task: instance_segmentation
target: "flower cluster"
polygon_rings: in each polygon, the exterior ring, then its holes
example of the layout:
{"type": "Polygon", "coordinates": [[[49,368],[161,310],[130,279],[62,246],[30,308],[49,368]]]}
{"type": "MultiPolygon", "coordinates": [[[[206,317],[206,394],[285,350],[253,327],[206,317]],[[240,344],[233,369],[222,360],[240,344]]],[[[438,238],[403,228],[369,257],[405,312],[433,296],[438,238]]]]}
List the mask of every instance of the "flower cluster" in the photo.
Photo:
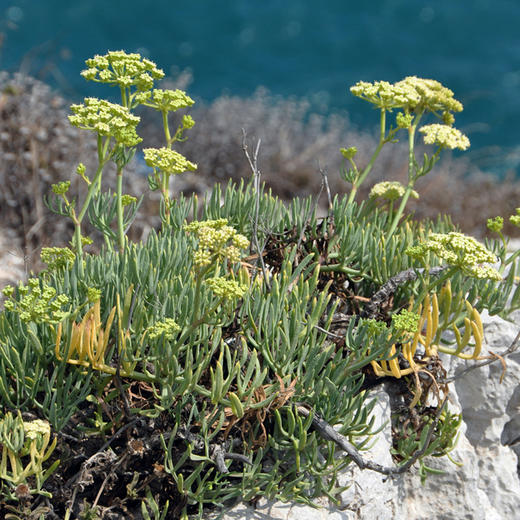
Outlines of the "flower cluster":
{"type": "Polygon", "coordinates": [[[352,159],[353,159],[357,152],[357,148],[355,147],[350,147],[348,148],[340,148],[340,151],[343,156],[344,157],[349,160],[352,159]]]}
{"type": "Polygon", "coordinates": [[[136,134],[136,127],[140,120],[138,116],[133,115],[126,107],[103,100],[95,98],[85,98],[84,104],[74,104],[70,107],[74,115],[69,116],[69,120],[72,125],[82,129],[91,130],[102,136],[108,136],[112,137],[119,143],[130,147],[136,145],[143,140],[136,134]]]}
{"type": "Polygon", "coordinates": [[[169,340],[173,339],[174,335],[182,329],[172,318],[165,318],[164,320],[157,322],[148,329],[148,337],[151,339],[155,339],[161,337],[163,334],[165,339],[169,340]]]}
{"type": "Polygon", "coordinates": [[[232,227],[227,225],[228,223],[227,219],[223,219],[200,221],[195,221],[185,226],[185,230],[189,232],[194,232],[199,240],[199,248],[194,255],[194,262],[196,266],[201,267],[208,265],[215,261],[227,259],[231,262],[239,262],[241,257],[240,249],[245,249],[249,247],[249,241],[245,236],[240,234],[232,227]]]}
{"type": "Polygon", "coordinates": [[[116,85],[125,88],[135,86],[138,91],[145,91],[151,89],[154,81],[164,77],[164,72],[157,68],[156,64],[150,60],[141,58],[140,54],[134,53],[127,53],[123,51],[110,51],[104,56],[97,55],[93,58],[86,60],[87,69],[80,73],[87,80],[116,85]]]}
{"type": "Polygon", "coordinates": [[[406,114],[402,112],[399,112],[396,116],[396,124],[398,128],[405,129],[409,128],[412,124],[413,120],[413,118],[412,114],[406,114]]]}
{"type": "Polygon", "coordinates": [[[143,104],[162,112],[173,112],[183,108],[186,108],[194,104],[194,100],[183,91],[179,89],[174,90],[166,89],[167,90],[159,89],[154,89],[149,96],[149,100],[143,104]]]}
{"type": "Polygon", "coordinates": [[[133,203],[135,203],[137,202],[137,198],[134,196],[127,194],[125,194],[121,196],[121,202],[123,207],[125,207],[133,203]]]}
{"type": "Polygon", "coordinates": [[[14,288],[9,285],[2,290],[3,294],[10,299],[4,302],[4,306],[6,310],[18,313],[21,320],[25,322],[46,323],[57,323],[63,319],[67,313],[60,308],[69,303],[69,297],[64,294],[56,295],[56,289],[45,284],[40,287],[40,281],[36,278],[29,278],[27,285],[21,284],[18,287],[18,292],[21,298],[19,302],[13,298],[14,288]]]}
{"type": "Polygon", "coordinates": [[[51,185],[52,192],[58,195],[62,195],[66,193],[70,187],[70,181],[61,181],[61,182],[54,184],[51,185]]]}
{"type": "Polygon", "coordinates": [[[101,290],[98,289],[94,287],[88,287],[87,292],[87,298],[90,303],[94,303],[99,300],[100,300],[101,296],[101,290]]]}
{"type": "Polygon", "coordinates": [[[406,332],[413,333],[417,332],[419,324],[420,316],[419,314],[403,309],[399,313],[392,315],[392,324],[394,329],[400,331],[406,332]]]}
{"type": "Polygon", "coordinates": [[[50,424],[46,421],[37,419],[32,421],[23,421],[24,432],[26,439],[31,440],[39,440],[43,436],[50,436],[51,431],[50,424]]]}
{"type": "Polygon", "coordinates": [[[503,226],[503,217],[498,216],[496,217],[487,219],[487,228],[492,231],[496,232],[500,232],[502,230],[503,226]]]}
{"type": "MultiPolygon", "coordinates": [[[[373,199],[374,198],[380,198],[392,201],[402,197],[405,193],[406,189],[400,182],[396,181],[385,181],[375,184],[370,192],[369,197],[373,199]]],[[[411,190],[411,197],[418,199],[419,195],[415,190],[411,190]]]]}
{"type": "Polygon", "coordinates": [[[233,280],[228,279],[223,277],[214,277],[209,279],[205,282],[210,288],[215,295],[224,299],[228,299],[239,298],[243,297],[247,290],[247,287],[233,280]]]}
{"type": "Polygon", "coordinates": [[[424,110],[443,113],[460,112],[463,108],[461,103],[455,99],[452,91],[444,86],[438,81],[410,76],[394,84],[384,81],[377,81],[373,83],[360,81],[350,89],[352,94],[373,104],[379,108],[389,110],[399,108],[408,111],[415,111],[424,110]]]}
{"type": "Polygon", "coordinates": [[[177,152],[168,148],[163,147],[158,149],[154,148],[147,148],[143,150],[145,161],[147,165],[167,174],[180,174],[187,171],[196,171],[197,165],[187,160],[184,156],[177,152]]]}
{"type": "Polygon", "coordinates": [[[42,261],[47,265],[49,270],[56,270],[64,268],[69,268],[74,261],[76,257],[75,253],[68,248],[52,247],[44,247],[41,251],[40,257],[42,261]]]}
{"type": "Polygon", "coordinates": [[[457,129],[444,124],[433,124],[429,125],[425,125],[418,130],[424,134],[424,144],[433,144],[451,149],[457,148],[461,150],[466,150],[470,145],[469,139],[457,129]]]}
{"type": "Polygon", "coordinates": [[[467,275],[477,278],[488,278],[498,280],[502,279],[501,275],[493,267],[484,264],[497,263],[497,257],[483,245],[473,238],[457,232],[451,232],[447,234],[433,233],[429,235],[428,239],[415,246],[408,248],[405,252],[410,256],[424,261],[427,253],[431,251],[439,257],[445,260],[449,264],[458,267],[467,275]]]}
{"type": "Polygon", "coordinates": [[[520,227],[520,208],[516,208],[516,215],[514,215],[510,216],[509,221],[514,225],[518,227],[520,227]]]}
{"type": "Polygon", "coordinates": [[[368,335],[372,337],[376,337],[381,334],[387,331],[388,328],[385,322],[374,319],[363,319],[360,321],[360,325],[365,325],[368,335]]]}

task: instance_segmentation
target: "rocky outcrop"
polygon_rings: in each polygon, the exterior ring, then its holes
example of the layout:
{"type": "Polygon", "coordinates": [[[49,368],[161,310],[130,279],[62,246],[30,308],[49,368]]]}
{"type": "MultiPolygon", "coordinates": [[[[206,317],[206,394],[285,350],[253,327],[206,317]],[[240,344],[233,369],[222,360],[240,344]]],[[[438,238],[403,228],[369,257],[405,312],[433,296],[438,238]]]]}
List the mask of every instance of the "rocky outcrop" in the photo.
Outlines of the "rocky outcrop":
{"type": "MultiPolygon", "coordinates": [[[[350,488],[341,494],[339,507],[330,505],[326,499],[317,500],[318,510],[307,506],[261,501],[254,508],[240,503],[225,514],[223,520],[265,520],[272,519],[295,520],[317,519],[338,520],[429,520],[433,519],[452,520],[498,520],[518,518],[520,507],[520,483],[517,467],[520,448],[520,349],[506,358],[506,372],[499,361],[465,373],[450,385],[450,411],[462,411],[463,419],[456,448],[450,454],[455,464],[447,458],[429,458],[428,465],[445,473],[430,476],[422,486],[416,469],[394,478],[352,466],[340,476],[340,485],[351,483],[350,488]]],[[[388,394],[382,389],[377,392],[378,404],[374,410],[376,426],[383,426],[376,444],[363,456],[384,465],[392,465],[391,455],[390,402],[388,394]]],[[[520,311],[512,315],[513,323],[483,313],[486,347],[483,354],[504,352],[512,343],[520,327],[520,311]]],[[[450,374],[457,374],[472,364],[446,355],[442,362],[450,374]]]]}

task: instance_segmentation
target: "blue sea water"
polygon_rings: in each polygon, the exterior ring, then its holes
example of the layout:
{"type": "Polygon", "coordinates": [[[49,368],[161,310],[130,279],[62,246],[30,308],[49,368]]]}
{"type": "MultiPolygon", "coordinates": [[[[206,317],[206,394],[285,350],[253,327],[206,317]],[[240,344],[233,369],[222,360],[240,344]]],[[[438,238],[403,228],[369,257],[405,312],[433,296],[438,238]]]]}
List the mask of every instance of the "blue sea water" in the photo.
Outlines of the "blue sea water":
{"type": "Polygon", "coordinates": [[[13,71],[21,68],[51,83],[76,101],[84,95],[104,95],[98,85],[86,83],[79,75],[86,58],[112,50],[138,51],[153,60],[168,73],[175,75],[188,68],[194,74],[189,94],[209,102],[223,93],[250,96],[260,84],[274,94],[309,98],[317,110],[347,114],[353,123],[363,129],[372,129],[378,116],[366,104],[350,95],[347,88],[359,80],[379,80],[398,81],[408,74],[437,79],[453,90],[466,109],[457,117],[456,125],[470,137],[473,147],[465,154],[483,170],[499,175],[509,171],[520,173],[520,30],[520,2],[516,0],[373,0],[369,2],[292,0],[125,0],[0,0],[0,68],[13,71]]]}

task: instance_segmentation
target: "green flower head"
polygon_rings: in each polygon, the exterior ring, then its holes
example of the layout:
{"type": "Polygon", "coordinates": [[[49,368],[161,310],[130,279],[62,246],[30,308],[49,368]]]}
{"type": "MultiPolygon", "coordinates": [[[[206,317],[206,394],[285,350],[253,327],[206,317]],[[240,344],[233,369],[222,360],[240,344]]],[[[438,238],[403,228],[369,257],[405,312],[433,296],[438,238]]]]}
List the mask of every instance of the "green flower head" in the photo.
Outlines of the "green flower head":
{"type": "Polygon", "coordinates": [[[173,112],[183,108],[191,107],[194,104],[194,100],[183,91],[179,89],[173,90],[154,89],[150,98],[147,102],[146,105],[162,112],[173,112]]]}
{"type": "Polygon", "coordinates": [[[184,156],[177,152],[168,148],[163,147],[159,149],[153,148],[143,149],[145,161],[147,165],[168,174],[180,174],[189,171],[196,171],[197,165],[187,160],[184,156]]]}
{"type": "Polygon", "coordinates": [[[216,296],[226,299],[241,298],[243,297],[247,290],[247,287],[238,283],[239,282],[222,277],[215,277],[209,279],[205,282],[216,296]]]}
{"type": "Polygon", "coordinates": [[[373,104],[377,107],[382,109],[391,110],[394,108],[400,108],[406,105],[408,101],[403,90],[397,88],[392,84],[386,81],[376,81],[372,83],[361,81],[350,88],[352,94],[373,104]]]}
{"type": "Polygon", "coordinates": [[[64,268],[66,269],[70,267],[73,263],[76,257],[75,253],[68,248],[50,247],[44,247],[41,251],[40,257],[42,261],[48,266],[48,270],[56,270],[64,268]]]}
{"type": "Polygon", "coordinates": [[[413,76],[408,76],[394,85],[394,88],[399,90],[407,101],[403,107],[413,110],[423,108],[428,111],[433,112],[460,112],[463,108],[462,104],[454,98],[454,93],[439,82],[435,80],[420,78],[413,76]]]}
{"type": "Polygon", "coordinates": [[[61,182],[54,184],[51,185],[52,192],[58,195],[61,195],[66,194],[70,186],[70,181],[61,181],[61,182]]]}
{"type": "Polygon", "coordinates": [[[500,216],[498,216],[494,218],[489,218],[487,221],[487,228],[492,231],[496,232],[500,232],[502,230],[503,226],[503,218],[500,216]]]}
{"type": "Polygon", "coordinates": [[[133,203],[135,203],[137,202],[137,198],[128,194],[124,194],[123,196],[122,194],[121,200],[122,206],[125,207],[133,203]]]}
{"type": "MultiPolygon", "coordinates": [[[[396,181],[384,181],[374,185],[371,191],[370,190],[369,198],[380,198],[392,201],[402,197],[405,193],[406,189],[400,182],[396,181]]],[[[419,199],[419,194],[414,190],[412,190],[411,195],[414,198],[419,199]]]]}
{"type": "Polygon", "coordinates": [[[466,150],[470,145],[469,139],[457,129],[444,124],[433,124],[429,125],[425,125],[418,130],[424,134],[424,144],[437,145],[444,148],[466,150]]]}
{"type": "Polygon", "coordinates": [[[420,315],[404,309],[397,314],[392,315],[392,324],[394,329],[405,332],[413,333],[417,332],[418,327],[420,318],[420,315]]]}
{"type": "Polygon", "coordinates": [[[520,227],[520,208],[516,208],[516,215],[514,215],[510,216],[509,221],[514,225],[518,227],[520,227]]]}
{"type": "MultiPolygon", "coordinates": [[[[389,110],[400,108],[406,112],[426,110],[432,112],[461,112],[462,104],[453,97],[453,92],[437,81],[428,79],[419,78],[415,76],[409,76],[394,84],[384,81],[378,81],[371,83],[362,81],[350,88],[351,92],[356,96],[369,102],[382,109],[389,110]]],[[[399,120],[403,125],[406,120],[399,120]]]]}
{"type": "Polygon", "coordinates": [[[127,53],[123,51],[110,51],[104,56],[97,55],[93,58],[86,60],[87,69],[81,72],[81,75],[88,80],[115,85],[126,88],[134,86],[140,91],[145,91],[152,88],[154,81],[164,77],[164,72],[157,68],[156,64],[150,60],[143,58],[137,53],[127,53]]]}
{"type": "Polygon", "coordinates": [[[151,339],[155,339],[160,337],[164,334],[164,338],[168,340],[172,340],[177,332],[181,331],[181,327],[171,318],[165,318],[164,320],[157,322],[148,329],[148,337],[151,339]]]}
{"type": "Polygon", "coordinates": [[[193,119],[190,115],[184,115],[182,119],[182,125],[184,129],[189,129],[191,128],[195,125],[195,121],[193,119]]]}
{"type": "Polygon", "coordinates": [[[388,327],[385,322],[374,319],[363,319],[360,321],[360,325],[365,325],[368,335],[372,337],[376,337],[388,330],[388,327]]]}
{"type": "Polygon", "coordinates": [[[502,279],[501,275],[495,269],[490,266],[484,264],[496,263],[497,259],[495,255],[487,249],[480,243],[472,237],[456,232],[451,232],[447,234],[433,233],[429,235],[428,239],[415,246],[409,248],[404,252],[414,258],[425,260],[429,251],[443,259],[449,264],[459,268],[466,274],[472,277],[479,278],[488,278],[498,280],[502,279]]]}
{"type": "Polygon", "coordinates": [[[27,285],[19,284],[18,291],[19,296],[18,300],[14,300],[14,292],[10,286],[6,287],[3,292],[9,299],[4,304],[5,309],[17,313],[22,321],[26,322],[45,323],[57,323],[62,320],[66,313],[60,309],[69,303],[69,297],[63,294],[57,295],[56,289],[43,283],[40,286],[40,280],[37,278],[31,278],[27,281],[27,285]]]}
{"type": "Polygon", "coordinates": [[[406,114],[402,112],[399,112],[396,117],[396,123],[398,128],[406,129],[410,127],[411,126],[413,121],[413,117],[412,114],[406,114]]]}
{"type": "Polygon", "coordinates": [[[349,160],[349,159],[353,159],[357,152],[357,148],[355,147],[350,147],[348,148],[340,148],[340,151],[343,156],[344,157],[349,160]]]}
{"type": "Polygon", "coordinates": [[[241,258],[241,249],[245,249],[249,247],[249,241],[245,236],[240,234],[232,227],[227,225],[227,219],[216,219],[218,220],[195,221],[185,226],[185,231],[195,233],[199,241],[199,248],[194,254],[194,261],[195,265],[201,267],[209,264],[213,261],[217,261],[226,259],[232,262],[239,262],[241,258]]]}
{"type": "Polygon", "coordinates": [[[89,287],[87,290],[87,298],[90,303],[94,303],[100,299],[101,297],[101,290],[94,287],[89,287]]]}
{"type": "Polygon", "coordinates": [[[136,145],[143,140],[136,134],[136,127],[140,120],[138,116],[133,115],[126,107],[95,98],[85,98],[84,104],[75,104],[70,107],[74,115],[68,116],[71,124],[76,127],[96,132],[99,136],[108,136],[112,137],[119,143],[130,147],[136,145]]]}

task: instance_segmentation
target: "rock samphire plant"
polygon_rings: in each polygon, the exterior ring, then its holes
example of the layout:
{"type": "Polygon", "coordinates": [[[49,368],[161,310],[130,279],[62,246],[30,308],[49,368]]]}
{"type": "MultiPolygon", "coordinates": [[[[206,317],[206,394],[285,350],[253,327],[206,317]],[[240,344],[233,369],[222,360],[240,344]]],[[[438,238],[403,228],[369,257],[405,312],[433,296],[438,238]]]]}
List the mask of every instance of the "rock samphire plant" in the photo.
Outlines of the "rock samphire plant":
{"type": "Polygon", "coordinates": [[[442,363],[443,355],[482,360],[482,310],[505,317],[520,306],[518,252],[508,253],[499,218],[489,221],[498,238],[483,244],[459,232],[446,217],[417,223],[405,211],[408,197],[417,197],[416,181],[432,169],[443,148],[467,148],[469,140],[453,127],[453,113],[463,109],[450,90],[435,81],[411,77],[397,83],[357,83],[351,92],[375,105],[380,114],[380,141],[372,159],[362,170],[355,165],[355,147],[341,149],[350,166],[342,175],[353,186],[349,194],[329,200],[329,215],[318,218],[314,199],[295,199],[287,206],[260,188],[256,157],[251,159],[254,183],[216,187],[202,202],[195,196],[174,198],[170,190],[170,176],[197,169],[196,165],[173,149],[195,122],[185,114],[176,130],[170,128],[169,112],[187,109],[194,101],[182,91],[153,88],[164,73],[151,61],[120,51],[88,59],[84,79],[115,86],[121,94],[121,104],[90,98],[71,106],[70,123],[97,136],[97,168],[90,172],[80,163],[75,172],[88,187],[83,201],[69,194],[69,181],[57,183],[46,203],[74,224],[70,248],[43,248],[41,258],[48,268],[24,283],[4,289],[5,307],[0,316],[0,508],[4,518],[201,518],[206,509],[223,508],[237,500],[254,501],[262,497],[311,503],[314,497],[325,495],[336,501],[341,490],[336,475],[350,464],[388,475],[400,474],[416,463],[424,479],[429,473],[426,456],[445,456],[455,446],[460,417],[447,407],[448,377],[442,363]],[[143,148],[143,157],[150,169],[149,186],[161,192],[161,228],[139,244],[126,238],[142,197],[123,193],[125,168],[140,146],[138,107],[156,110],[165,130],[163,146],[143,148]],[[362,452],[374,439],[371,388],[383,381],[400,385],[403,402],[394,419],[394,466],[384,466],[366,459],[362,452]],[[355,197],[383,146],[408,134],[408,185],[387,181],[373,187],[369,200],[359,201],[355,197]],[[82,251],[89,239],[83,232],[85,217],[105,237],[99,255],[82,251]],[[116,164],[116,193],[105,190],[104,171],[110,161],[116,164]],[[435,151],[418,162],[414,153],[418,133],[435,151]],[[441,122],[419,126],[426,117],[438,117],[441,122]]]}

